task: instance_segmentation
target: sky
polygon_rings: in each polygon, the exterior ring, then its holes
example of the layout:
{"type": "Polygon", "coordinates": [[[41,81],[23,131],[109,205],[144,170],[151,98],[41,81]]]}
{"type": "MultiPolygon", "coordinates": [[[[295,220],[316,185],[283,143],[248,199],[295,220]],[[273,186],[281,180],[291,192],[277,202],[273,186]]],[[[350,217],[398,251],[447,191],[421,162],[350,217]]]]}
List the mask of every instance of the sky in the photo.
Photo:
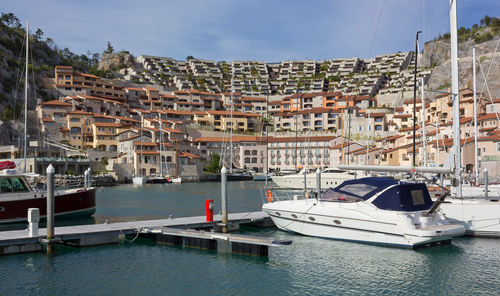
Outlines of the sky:
{"type": "MultiPolygon", "coordinates": [[[[420,38],[427,41],[449,31],[449,0],[231,0],[140,0],[3,0],[0,4],[0,12],[5,13],[13,12],[25,24],[26,20],[30,20],[30,33],[39,28],[61,48],[67,48],[78,54],[105,51],[108,40],[116,50],[127,50],[135,56],[144,55],[163,56],[183,60],[188,56],[216,61],[255,60],[270,62],[306,59],[319,60],[350,57],[369,58],[382,54],[414,50],[416,30],[424,31],[420,38]]],[[[458,0],[458,25],[468,27],[480,21],[486,15],[500,17],[500,0],[458,0]]]]}

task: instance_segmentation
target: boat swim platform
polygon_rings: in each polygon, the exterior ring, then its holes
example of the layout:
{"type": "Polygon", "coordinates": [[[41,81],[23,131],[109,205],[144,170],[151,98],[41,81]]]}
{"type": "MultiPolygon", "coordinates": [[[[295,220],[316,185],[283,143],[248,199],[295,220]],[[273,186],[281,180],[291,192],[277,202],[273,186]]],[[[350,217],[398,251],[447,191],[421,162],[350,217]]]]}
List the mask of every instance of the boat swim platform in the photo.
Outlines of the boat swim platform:
{"type": "MultiPolygon", "coordinates": [[[[220,229],[222,216],[214,214],[214,221],[208,222],[205,216],[184,217],[152,220],[109,223],[55,227],[55,237],[53,242],[66,245],[80,247],[119,243],[124,241],[126,235],[138,237],[149,238],[160,244],[178,245],[187,248],[193,248],[211,250],[216,250],[220,252],[260,256],[268,256],[268,247],[292,244],[290,240],[281,240],[273,238],[259,237],[229,233],[201,231],[203,229],[220,229]]],[[[37,236],[30,237],[28,229],[0,232],[0,255],[15,254],[31,252],[40,252],[44,250],[44,244],[48,243],[45,228],[40,228],[37,236]]],[[[274,223],[264,211],[257,212],[237,213],[228,215],[227,229],[238,229],[240,225],[245,226],[268,227],[274,227],[274,223]]]]}

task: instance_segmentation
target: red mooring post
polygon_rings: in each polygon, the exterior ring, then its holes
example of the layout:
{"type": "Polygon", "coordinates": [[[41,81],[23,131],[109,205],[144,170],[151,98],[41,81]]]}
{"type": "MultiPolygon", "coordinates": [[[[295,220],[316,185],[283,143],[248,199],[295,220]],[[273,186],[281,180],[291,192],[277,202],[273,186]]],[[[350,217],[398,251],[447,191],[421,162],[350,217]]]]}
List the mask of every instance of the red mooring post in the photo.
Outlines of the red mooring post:
{"type": "Polygon", "coordinates": [[[208,222],[212,222],[213,220],[214,201],[213,199],[212,199],[206,199],[205,201],[206,217],[206,221],[208,222]]]}

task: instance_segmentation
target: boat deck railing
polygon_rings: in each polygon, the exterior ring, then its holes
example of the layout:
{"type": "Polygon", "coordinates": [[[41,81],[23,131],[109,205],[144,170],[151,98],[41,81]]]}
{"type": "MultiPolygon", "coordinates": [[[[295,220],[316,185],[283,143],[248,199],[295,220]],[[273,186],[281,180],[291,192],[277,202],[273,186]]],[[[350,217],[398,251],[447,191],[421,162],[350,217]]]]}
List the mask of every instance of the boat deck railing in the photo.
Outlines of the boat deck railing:
{"type": "Polygon", "coordinates": [[[316,198],[317,193],[312,191],[307,191],[295,189],[291,189],[276,187],[272,188],[268,188],[263,190],[261,195],[263,203],[275,202],[280,201],[289,201],[294,200],[309,199],[316,198]]]}

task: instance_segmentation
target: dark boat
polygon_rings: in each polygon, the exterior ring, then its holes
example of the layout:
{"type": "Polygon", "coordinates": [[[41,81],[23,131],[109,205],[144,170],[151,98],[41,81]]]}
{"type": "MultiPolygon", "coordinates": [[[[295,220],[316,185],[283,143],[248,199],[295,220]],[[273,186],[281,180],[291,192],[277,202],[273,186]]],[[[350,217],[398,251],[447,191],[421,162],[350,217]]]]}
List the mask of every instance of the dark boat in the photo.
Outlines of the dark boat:
{"type": "Polygon", "coordinates": [[[253,175],[243,172],[235,172],[231,173],[228,173],[227,176],[227,181],[244,181],[253,180],[253,175]]]}
{"type": "MultiPolygon", "coordinates": [[[[27,221],[28,208],[39,208],[41,218],[45,218],[46,214],[47,200],[45,191],[33,191],[23,174],[18,174],[9,170],[5,170],[0,176],[0,223],[10,223],[27,221]]],[[[56,218],[90,216],[96,212],[95,190],[94,186],[88,188],[82,188],[58,190],[54,191],[54,209],[56,218]]]]}
{"type": "Polygon", "coordinates": [[[146,183],[151,184],[159,184],[172,183],[172,180],[169,178],[167,178],[158,176],[156,177],[149,177],[146,182],[146,183]]]}

